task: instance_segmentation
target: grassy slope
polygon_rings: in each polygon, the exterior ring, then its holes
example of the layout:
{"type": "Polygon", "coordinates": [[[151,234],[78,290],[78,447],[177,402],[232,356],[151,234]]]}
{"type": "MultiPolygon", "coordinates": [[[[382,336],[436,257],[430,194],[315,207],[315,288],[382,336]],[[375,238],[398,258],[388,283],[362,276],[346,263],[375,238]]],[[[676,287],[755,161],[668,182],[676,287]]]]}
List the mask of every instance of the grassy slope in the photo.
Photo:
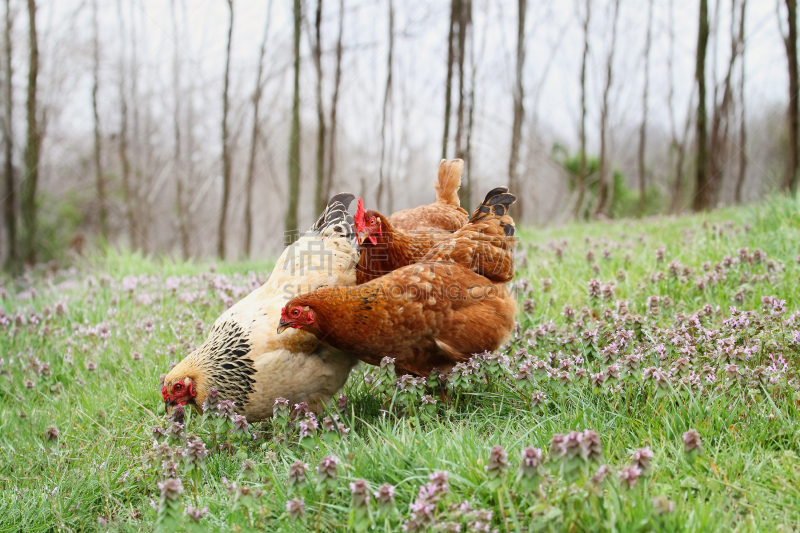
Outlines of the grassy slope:
{"type": "MultiPolygon", "coordinates": [[[[784,347],[794,383],[770,394],[715,393],[711,387],[683,399],[659,398],[632,380],[620,394],[594,394],[589,386],[558,387],[547,380],[537,385],[551,397],[544,412],[532,412],[513,379],[477,385],[440,406],[435,419],[421,422],[414,414],[380,412],[380,399],[366,389],[360,368],[344,388],[352,403],[344,417],[351,435],[311,450],[289,442],[253,441],[244,451],[264,473],[266,496],[253,506],[249,518],[243,510],[234,511],[220,478],[237,479],[243,458],[223,453],[210,457],[197,504],[211,508],[204,527],[221,530],[249,528],[250,519],[268,530],[298,531],[316,526],[318,495],[306,489],[306,524],[288,521],[283,514],[288,493],[285,482],[288,465],[297,458],[314,466],[329,453],[343,459],[342,478],[366,478],[374,490],[382,483],[396,484],[398,516],[375,521],[381,530],[399,530],[419,487],[435,469],[450,472],[449,504],[469,499],[475,507],[494,510],[493,527],[505,530],[496,492],[488,487],[484,468],[491,445],[503,444],[515,469],[520,448],[531,444],[546,450],[552,434],[591,428],[601,435],[606,462],[615,471],[626,464],[632,450],[649,444],[655,453],[653,473],[632,490],[621,489],[614,474],[601,497],[578,491],[571,495],[557,477],[543,489],[544,497],[523,496],[510,480],[521,531],[530,526],[556,530],[796,531],[800,518],[799,478],[800,419],[796,406],[797,347],[784,347]],[[684,461],[681,434],[694,426],[702,435],[706,454],[693,466],[684,461]],[[651,498],[663,494],[676,503],[674,512],[655,517],[651,498]]],[[[155,479],[143,479],[140,459],[150,447],[151,426],[162,423],[158,376],[200,341],[224,306],[222,295],[238,300],[260,281],[238,265],[224,265],[213,275],[206,265],[170,265],[114,254],[75,273],[33,274],[34,296],[27,285],[5,288],[11,295],[1,303],[12,322],[0,337],[0,475],[0,531],[111,530],[152,531],[156,517],[149,502],[160,498],[155,479]],[[60,429],[59,445],[48,448],[42,436],[50,424],[60,429]],[[16,314],[38,317],[12,334],[16,314]],[[33,358],[49,363],[50,373],[37,371],[33,358]],[[58,300],[68,305],[64,317],[54,313],[58,300]],[[130,274],[142,274],[134,286],[130,274]]],[[[632,313],[646,316],[646,297],[667,294],[673,302],[653,320],[645,318],[645,336],[655,333],[654,326],[673,327],[675,313],[692,314],[707,303],[721,308],[705,325],[718,328],[731,306],[760,311],[762,296],[774,295],[787,301],[786,318],[800,307],[797,257],[800,253],[800,214],[797,202],[778,199],[754,208],[718,211],[705,216],[576,226],[547,231],[522,231],[521,240],[528,249],[528,264],[519,268],[518,278],[530,278],[534,310],[519,319],[526,330],[552,320],[562,329],[564,305],[593,308],[596,318],[615,300],[627,300],[632,313]],[[649,277],[675,259],[702,274],[703,261],[717,262],[745,247],[760,249],[784,267],[769,280],[748,283],[741,302],[735,300],[744,266],[731,268],[726,281],[699,291],[693,282],[669,278],[653,283],[649,277]],[[586,296],[589,278],[615,283],[614,300],[597,303],[586,296]],[[568,240],[559,261],[552,241],[568,240]],[[550,292],[542,292],[541,277],[553,279],[550,292]],[[666,247],[666,261],[656,262],[656,248],[666,247]],[[597,272],[585,257],[591,247],[597,272]],[[621,268],[626,280],[615,279],[621,268]]],[[[321,515],[321,525],[338,528],[347,522],[351,498],[343,480],[321,515]]],[[[564,350],[584,354],[593,372],[603,370],[586,343],[564,350]]],[[[556,346],[547,337],[529,352],[540,357],[556,346]]],[[[185,479],[184,503],[193,503],[189,481],[185,479]]],[[[789,332],[775,332],[775,340],[784,346],[789,332]]],[[[765,265],[751,267],[756,274],[767,273],[765,265]]],[[[517,527],[505,507],[509,529],[517,527]]]]}

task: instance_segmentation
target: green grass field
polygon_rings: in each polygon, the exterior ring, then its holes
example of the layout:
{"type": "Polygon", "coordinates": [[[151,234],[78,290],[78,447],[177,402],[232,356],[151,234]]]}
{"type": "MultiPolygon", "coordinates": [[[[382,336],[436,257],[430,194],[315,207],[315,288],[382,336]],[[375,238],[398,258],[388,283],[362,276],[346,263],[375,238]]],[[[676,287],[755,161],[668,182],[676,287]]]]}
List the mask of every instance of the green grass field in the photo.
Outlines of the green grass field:
{"type": "Polygon", "coordinates": [[[201,342],[217,315],[268,278],[269,264],[176,264],[117,253],[62,271],[35,270],[18,281],[5,280],[0,306],[0,531],[345,531],[572,531],[798,531],[800,527],[800,382],[800,202],[777,197],[752,208],[719,210],[708,215],[570,226],[561,229],[520,231],[522,257],[514,284],[520,296],[520,328],[510,348],[457,367],[445,396],[409,379],[396,384],[388,369],[358,366],[342,392],[350,399],[339,415],[347,434],[319,429],[304,437],[281,420],[251,426],[203,461],[185,457],[187,433],[203,440],[209,449],[225,439],[226,418],[203,421],[191,412],[183,436],[153,446],[153,426],[169,428],[158,386],[159,376],[201,342]],[[687,453],[683,435],[695,428],[702,446],[687,453]],[[289,468],[296,461],[309,464],[305,484],[296,482],[303,467],[289,468]],[[528,465],[520,471],[522,449],[539,448],[527,451],[528,465]]]}

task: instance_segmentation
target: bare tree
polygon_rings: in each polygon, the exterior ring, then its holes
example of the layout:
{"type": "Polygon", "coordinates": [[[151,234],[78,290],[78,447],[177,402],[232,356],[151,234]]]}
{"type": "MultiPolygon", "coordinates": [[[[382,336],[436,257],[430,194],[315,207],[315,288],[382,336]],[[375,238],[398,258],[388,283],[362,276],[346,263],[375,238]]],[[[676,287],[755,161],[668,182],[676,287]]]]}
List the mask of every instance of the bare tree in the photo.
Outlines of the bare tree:
{"type": "Polygon", "coordinates": [[[298,225],[298,215],[300,172],[300,119],[299,115],[300,107],[299,81],[300,77],[300,46],[302,13],[301,0],[294,0],[293,12],[294,22],[294,88],[292,110],[292,118],[290,138],[288,185],[289,189],[289,195],[285,221],[285,230],[290,241],[294,242],[298,225]]]}
{"type": "Polygon", "coordinates": [[[644,85],[642,99],[642,120],[640,125],[638,155],[639,185],[639,195],[638,216],[642,216],[644,212],[646,197],[646,142],[648,111],[649,76],[650,66],[650,53],[652,38],[653,0],[649,0],[648,5],[648,17],[644,55],[644,85]]]}
{"type": "MultiPolygon", "coordinates": [[[[129,2],[129,13],[131,40],[131,68],[129,73],[132,110],[132,145],[133,151],[132,166],[134,180],[131,181],[132,188],[133,216],[136,221],[135,228],[131,229],[138,238],[140,244],[139,249],[145,253],[149,253],[151,247],[149,233],[150,226],[149,209],[147,196],[144,192],[147,188],[147,179],[141,162],[147,158],[142,157],[143,138],[147,139],[148,135],[142,135],[143,126],[142,126],[139,84],[139,74],[140,68],[138,54],[136,20],[136,14],[144,15],[144,10],[138,9],[134,2],[129,2]]],[[[146,150],[145,154],[150,154],[150,150],[146,150]]]]}
{"type": "Polygon", "coordinates": [[[674,0],[670,0],[668,6],[668,31],[669,43],[667,59],[668,85],[667,103],[670,126],[670,152],[675,163],[673,168],[674,176],[670,187],[671,193],[669,209],[669,213],[678,213],[683,193],[683,186],[684,178],[683,173],[687,141],[691,130],[694,105],[694,83],[692,84],[693,90],[687,106],[684,124],[681,135],[679,135],[676,119],[674,102],[675,82],[674,64],[675,50],[675,40],[674,0]]]}
{"type": "Polygon", "coordinates": [[[464,152],[465,148],[464,144],[466,136],[466,89],[465,62],[467,54],[466,47],[471,25],[471,8],[472,0],[461,0],[458,23],[457,48],[458,82],[458,103],[456,113],[456,118],[455,153],[457,158],[463,159],[465,156],[464,152]]]}
{"type": "MultiPolygon", "coordinates": [[[[119,25],[121,40],[121,50],[119,58],[119,83],[118,87],[120,103],[120,121],[118,145],[118,149],[121,168],[121,178],[123,190],[126,220],[128,225],[132,249],[136,249],[138,245],[139,235],[134,207],[134,193],[131,181],[131,167],[128,143],[128,99],[125,82],[126,76],[126,45],[124,19],[122,8],[122,0],[117,1],[119,25]]],[[[136,76],[133,72],[130,76],[136,76]]]]}
{"type": "Polygon", "coordinates": [[[231,179],[231,158],[229,142],[228,116],[229,106],[230,62],[234,15],[233,6],[233,0],[227,0],[230,14],[230,21],[227,40],[227,43],[223,97],[222,136],[222,147],[223,187],[221,213],[219,220],[217,246],[217,254],[219,258],[224,259],[225,255],[225,250],[226,220],[230,193],[231,179]]]}
{"type": "Polygon", "coordinates": [[[344,0],[340,0],[339,7],[338,33],[336,49],[336,62],[334,78],[334,88],[331,100],[330,123],[328,154],[328,162],[324,187],[324,196],[326,199],[330,197],[333,182],[336,154],[337,112],[340,90],[342,68],[341,67],[343,51],[343,39],[344,17],[345,12],[344,7],[344,0]]]}
{"type": "Polygon", "coordinates": [[[324,183],[325,175],[324,171],[325,159],[326,129],[326,120],[323,102],[323,80],[322,57],[321,29],[322,17],[322,0],[317,0],[314,29],[314,38],[311,43],[312,56],[317,76],[316,99],[318,125],[315,185],[315,213],[321,213],[326,207],[328,198],[324,195],[324,183]]]}
{"type": "Polygon", "coordinates": [[[448,38],[448,50],[445,86],[444,133],[443,131],[442,152],[442,159],[447,159],[447,149],[449,142],[450,119],[452,102],[452,85],[455,57],[456,44],[455,43],[455,30],[460,11],[460,0],[451,0],[451,7],[448,38]]]}
{"type": "Polygon", "coordinates": [[[788,32],[784,30],[780,16],[780,11],[778,11],[778,18],[788,61],[789,89],[788,119],[789,125],[789,150],[786,173],[783,185],[784,190],[795,192],[797,184],[798,172],[800,165],[799,155],[800,145],[800,106],[798,102],[798,91],[800,91],[800,81],[798,73],[797,26],[797,0],[785,0],[787,11],[788,32]]]}
{"type": "Polygon", "coordinates": [[[94,124],[94,150],[93,154],[99,217],[98,218],[100,234],[104,240],[108,240],[107,211],[107,205],[105,179],[103,172],[101,153],[101,131],[98,107],[99,72],[100,65],[98,10],[97,0],[92,0],[93,51],[93,66],[92,105],[94,124]]]}
{"type": "Polygon", "coordinates": [[[739,144],[738,148],[739,154],[739,163],[738,174],[735,189],[735,195],[734,200],[736,204],[742,204],[742,193],[746,175],[747,159],[746,111],[745,104],[745,32],[745,27],[744,23],[746,8],[746,0],[742,0],[741,13],[740,33],[739,37],[741,47],[740,52],[741,56],[740,63],[739,91],[739,144]]]}
{"type": "Polygon", "coordinates": [[[582,58],[580,81],[581,87],[581,108],[580,131],[580,143],[579,164],[577,184],[577,196],[574,215],[577,220],[581,215],[582,205],[585,197],[587,166],[586,151],[587,147],[586,126],[586,116],[587,112],[586,99],[586,72],[589,50],[589,28],[591,16],[591,0],[586,0],[585,5],[585,12],[582,23],[584,42],[582,58]]]}
{"type": "MultiPolygon", "coordinates": [[[[709,146],[708,173],[708,195],[711,203],[716,203],[722,183],[728,145],[731,108],[733,104],[733,73],[742,48],[742,42],[744,31],[744,11],[740,14],[738,30],[736,24],[736,1],[731,1],[731,49],[726,74],[720,88],[715,86],[715,99],[714,112],[712,120],[711,135],[709,146]],[[721,99],[716,101],[717,93],[722,93],[721,99]]],[[[743,0],[741,5],[743,11],[747,3],[743,0]]]]}
{"type": "Polygon", "coordinates": [[[174,97],[173,120],[174,152],[174,171],[176,183],[176,198],[175,203],[182,255],[187,260],[190,256],[190,243],[187,216],[184,170],[182,159],[181,118],[181,101],[184,97],[181,83],[180,36],[176,8],[176,0],[171,0],[171,7],[173,23],[173,91],[174,97]]]}
{"type": "Polygon", "coordinates": [[[5,81],[5,94],[3,126],[5,160],[4,173],[4,191],[3,208],[7,239],[7,252],[5,264],[7,270],[13,273],[17,273],[19,268],[19,256],[17,238],[16,189],[14,173],[13,154],[14,149],[13,134],[13,77],[12,54],[12,42],[11,37],[13,25],[13,18],[10,0],[6,0],[5,39],[5,63],[4,67],[5,81]]]}
{"type": "Polygon", "coordinates": [[[36,28],[36,12],[37,8],[35,0],[27,0],[29,19],[29,67],[27,89],[26,116],[27,123],[26,146],[24,158],[25,162],[25,175],[22,189],[21,208],[24,233],[24,258],[30,264],[35,264],[37,257],[37,193],[41,140],[41,135],[38,122],[37,89],[39,61],[38,39],[36,28]]]}
{"type": "Polygon", "coordinates": [[[465,161],[465,174],[462,180],[462,185],[459,189],[459,198],[461,206],[470,213],[471,209],[471,188],[472,137],[474,120],[475,89],[477,64],[474,51],[473,20],[472,11],[472,0],[462,0],[463,2],[459,27],[459,55],[459,90],[460,94],[458,116],[458,129],[457,152],[456,157],[465,161]],[[469,93],[465,94],[464,58],[467,54],[465,41],[469,41],[470,69],[470,78],[469,93]],[[467,99],[466,119],[464,119],[465,110],[464,100],[467,99]],[[464,147],[461,141],[461,137],[465,138],[464,147]]]}
{"type": "Polygon", "coordinates": [[[393,0],[389,0],[388,5],[389,12],[388,23],[388,36],[387,73],[383,103],[381,133],[381,149],[380,158],[379,179],[376,200],[377,205],[381,205],[384,189],[388,190],[388,209],[391,213],[393,209],[392,203],[391,181],[385,166],[387,146],[387,133],[386,131],[391,111],[392,82],[393,66],[394,32],[394,9],[393,0]]]}
{"type": "Polygon", "coordinates": [[[519,153],[521,141],[522,128],[525,118],[525,112],[523,102],[524,97],[523,78],[525,55],[525,25],[527,0],[518,0],[517,37],[515,80],[513,95],[513,118],[510,156],[509,161],[509,189],[518,194],[516,211],[521,219],[524,212],[519,175],[519,153]]]}
{"type": "Polygon", "coordinates": [[[696,141],[697,145],[696,162],[696,177],[693,204],[693,210],[698,211],[708,209],[711,199],[710,195],[711,191],[708,186],[707,161],[707,127],[706,104],[706,83],[705,70],[706,56],[709,34],[708,0],[700,0],[699,7],[698,42],[696,56],[695,78],[698,90],[696,129],[696,141]]]}
{"type": "Polygon", "coordinates": [[[252,200],[255,177],[255,168],[256,150],[260,136],[259,118],[260,104],[263,91],[262,81],[266,46],[271,20],[272,0],[268,0],[267,13],[264,31],[259,51],[259,56],[256,79],[256,84],[253,96],[253,116],[249,157],[247,171],[245,209],[245,223],[244,254],[248,258],[251,253],[253,224],[252,217],[252,200]]]}
{"type": "Polygon", "coordinates": [[[609,105],[609,98],[613,80],[613,66],[616,44],[620,0],[614,0],[612,7],[612,28],[611,41],[606,62],[606,82],[603,90],[600,125],[600,140],[599,183],[598,199],[595,214],[609,215],[613,192],[613,176],[609,178],[608,173],[609,169],[607,144],[609,105]]]}

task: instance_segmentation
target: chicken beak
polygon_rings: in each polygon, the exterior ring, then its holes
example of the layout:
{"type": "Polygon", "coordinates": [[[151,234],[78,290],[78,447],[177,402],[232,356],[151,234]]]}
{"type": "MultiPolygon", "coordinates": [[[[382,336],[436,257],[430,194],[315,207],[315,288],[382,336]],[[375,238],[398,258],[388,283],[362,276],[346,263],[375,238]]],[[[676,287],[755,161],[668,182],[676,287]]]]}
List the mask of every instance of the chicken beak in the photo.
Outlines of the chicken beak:
{"type": "Polygon", "coordinates": [[[177,403],[177,398],[172,398],[174,399],[166,399],[165,402],[165,409],[167,413],[169,413],[172,406],[177,403]]]}
{"type": "Polygon", "coordinates": [[[283,332],[283,331],[288,328],[292,325],[283,318],[281,318],[279,322],[279,324],[277,328],[277,333],[279,334],[283,332]]]}
{"type": "Polygon", "coordinates": [[[359,244],[363,244],[367,239],[372,245],[376,245],[377,241],[376,237],[372,233],[368,231],[361,231],[357,233],[358,239],[359,244]]]}

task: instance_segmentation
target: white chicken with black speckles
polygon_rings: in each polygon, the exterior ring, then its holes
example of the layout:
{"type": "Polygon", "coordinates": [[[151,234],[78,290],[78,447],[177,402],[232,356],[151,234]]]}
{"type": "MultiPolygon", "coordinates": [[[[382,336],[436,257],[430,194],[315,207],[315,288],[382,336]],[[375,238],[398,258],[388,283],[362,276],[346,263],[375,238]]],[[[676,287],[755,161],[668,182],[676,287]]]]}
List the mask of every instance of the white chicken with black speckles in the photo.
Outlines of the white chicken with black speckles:
{"type": "Polygon", "coordinates": [[[164,379],[162,395],[167,406],[191,404],[200,412],[210,388],[217,389],[219,398],[234,401],[236,410],[251,422],[259,421],[271,416],[275,398],[282,397],[293,403],[307,402],[311,409],[318,412],[345,383],[357,359],[321,344],[314,335],[298,330],[276,332],[283,306],[294,296],[322,287],[355,284],[359,255],[352,217],[346,211],[354,198],[352,194],[342,193],[331,198],[325,211],[311,229],[283,252],[266,283],[232,306],[216,320],[205,342],[173,368],[164,379]]]}

